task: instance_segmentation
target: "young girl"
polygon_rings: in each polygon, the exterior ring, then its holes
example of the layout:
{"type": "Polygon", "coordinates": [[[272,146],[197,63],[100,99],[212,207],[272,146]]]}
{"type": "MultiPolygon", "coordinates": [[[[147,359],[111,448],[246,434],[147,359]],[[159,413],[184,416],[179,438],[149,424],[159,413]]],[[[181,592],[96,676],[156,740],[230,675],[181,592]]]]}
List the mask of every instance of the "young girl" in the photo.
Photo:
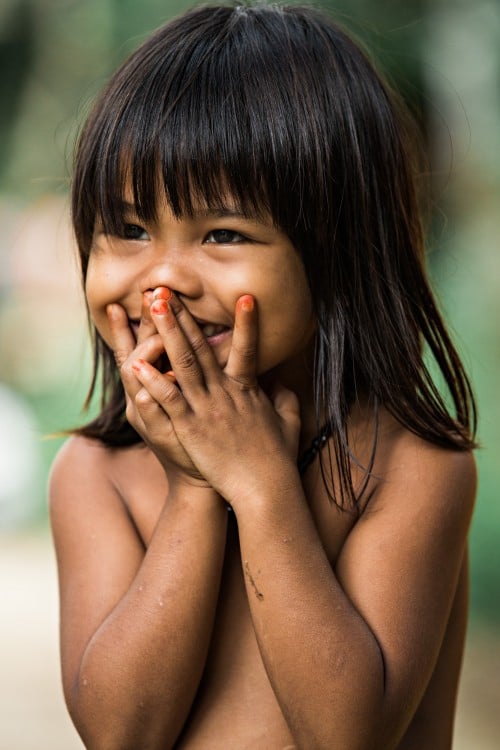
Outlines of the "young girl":
{"type": "Polygon", "coordinates": [[[194,9],[156,32],[116,73],[94,107],[79,141],[73,185],[73,217],[95,344],[94,391],[101,377],[101,413],[65,444],[50,476],[51,514],[60,574],[62,669],[67,705],[86,746],[93,749],[274,750],[413,750],[450,748],[467,610],[467,537],[475,491],[473,448],[474,407],[469,384],[437,310],[425,273],[416,183],[418,175],[401,106],[354,42],[322,13],[298,7],[220,7],[194,9]],[[428,368],[432,354],[448,391],[438,392],[428,368]]]}

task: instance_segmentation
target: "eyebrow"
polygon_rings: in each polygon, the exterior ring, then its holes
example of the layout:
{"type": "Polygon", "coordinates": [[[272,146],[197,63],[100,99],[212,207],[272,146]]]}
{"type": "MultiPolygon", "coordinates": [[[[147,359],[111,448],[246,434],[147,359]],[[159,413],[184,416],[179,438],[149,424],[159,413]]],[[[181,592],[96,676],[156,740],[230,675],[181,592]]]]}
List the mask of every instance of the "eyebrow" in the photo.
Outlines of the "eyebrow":
{"type": "MultiPolygon", "coordinates": [[[[207,218],[234,218],[253,221],[263,221],[264,217],[259,215],[257,211],[245,211],[241,208],[223,205],[215,207],[209,207],[196,210],[192,213],[194,217],[207,218]]],[[[118,204],[123,212],[137,215],[137,209],[135,204],[119,198],[114,202],[118,204]]]]}
{"type": "Polygon", "coordinates": [[[125,213],[126,212],[137,214],[137,210],[135,204],[124,200],[120,198],[113,199],[113,204],[120,207],[121,211],[125,213]]]}
{"type": "Polygon", "coordinates": [[[211,208],[201,209],[194,212],[195,216],[221,218],[236,218],[240,219],[253,220],[257,219],[257,212],[246,212],[240,209],[223,205],[215,208],[211,208]]]}

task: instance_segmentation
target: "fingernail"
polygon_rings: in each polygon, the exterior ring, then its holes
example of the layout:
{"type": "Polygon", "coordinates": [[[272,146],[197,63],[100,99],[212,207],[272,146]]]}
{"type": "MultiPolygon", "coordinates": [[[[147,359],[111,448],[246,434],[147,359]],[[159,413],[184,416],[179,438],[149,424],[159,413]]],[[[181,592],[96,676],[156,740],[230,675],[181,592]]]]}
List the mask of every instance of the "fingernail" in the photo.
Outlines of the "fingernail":
{"type": "Polygon", "coordinates": [[[153,297],[156,301],[156,299],[160,299],[169,300],[171,296],[171,290],[167,287],[157,287],[153,292],[153,297]]]}
{"type": "Polygon", "coordinates": [[[249,312],[254,309],[254,298],[250,295],[245,295],[240,297],[237,303],[241,311],[249,312]]]}
{"type": "Polygon", "coordinates": [[[168,303],[165,299],[161,298],[159,299],[155,299],[151,306],[150,310],[153,314],[160,315],[166,315],[169,311],[169,307],[168,303]]]}
{"type": "Polygon", "coordinates": [[[136,359],[132,364],[132,369],[139,371],[143,368],[145,364],[145,360],[143,359],[136,359]]]}
{"type": "Polygon", "coordinates": [[[108,318],[112,319],[116,319],[118,314],[118,306],[115,304],[110,304],[106,306],[106,311],[108,318]]]}
{"type": "Polygon", "coordinates": [[[143,293],[143,297],[147,305],[150,305],[153,300],[153,292],[150,290],[148,290],[143,293]]]}

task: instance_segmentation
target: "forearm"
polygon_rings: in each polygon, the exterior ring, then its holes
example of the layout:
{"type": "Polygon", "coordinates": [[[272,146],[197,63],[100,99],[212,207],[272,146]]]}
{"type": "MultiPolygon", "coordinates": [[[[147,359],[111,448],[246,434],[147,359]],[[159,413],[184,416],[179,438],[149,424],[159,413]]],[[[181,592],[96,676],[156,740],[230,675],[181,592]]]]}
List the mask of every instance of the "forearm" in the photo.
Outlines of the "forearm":
{"type": "Polygon", "coordinates": [[[384,677],[382,656],[374,635],[344,593],[325,554],[298,481],[283,494],[272,492],[235,505],[240,536],[242,562],[254,626],[264,662],[275,692],[298,747],[310,750],[338,747],[348,750],[373,749],[384,700],[384,677]]]}
{"type": "Polygon", "coordinates": [[[167,748],[173,745],[188,713],[202,674],[212,630],[225,548],[227,513],[220,499],[211,490],[183,488],[174,490],[168,498],[140,568],[129,589],[92,637],[82,657],[78,674],[68,699],[74,720],[88,747],[125,750],[129,748],[167,748]]]}

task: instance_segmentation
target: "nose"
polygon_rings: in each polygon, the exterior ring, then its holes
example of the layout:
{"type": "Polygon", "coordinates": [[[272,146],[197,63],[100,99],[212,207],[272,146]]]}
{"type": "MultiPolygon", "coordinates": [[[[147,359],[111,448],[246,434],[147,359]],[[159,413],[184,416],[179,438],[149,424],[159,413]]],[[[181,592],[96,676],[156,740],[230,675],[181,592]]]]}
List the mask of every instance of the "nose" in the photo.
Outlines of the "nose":
{"type": "Polygon", "coordinates": [[[155,258],[143,277],[141,285],[143,291],[153,290],[161,285],[169,288],[181,297],[192,298],[200,297],[203,292],[203,278],[201,272],[199,259],[195,260],[187,249],[171,247],[169,248],[164,245],[155,254],[155,258]]]}

